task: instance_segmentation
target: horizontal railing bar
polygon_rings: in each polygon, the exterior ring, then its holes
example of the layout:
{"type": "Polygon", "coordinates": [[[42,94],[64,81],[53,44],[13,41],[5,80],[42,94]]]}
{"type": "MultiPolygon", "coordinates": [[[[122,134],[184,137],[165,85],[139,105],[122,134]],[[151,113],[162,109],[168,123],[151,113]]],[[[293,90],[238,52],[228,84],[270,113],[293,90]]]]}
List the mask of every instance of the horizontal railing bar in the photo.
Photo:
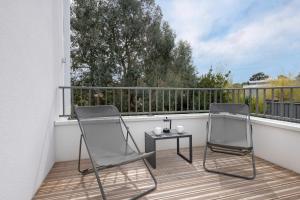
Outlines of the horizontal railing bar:
{"type": "Polygon", "coordinates": [[[300,86],[282,86],[266,87],[262,87],[244,88],[183,88],[165,87],[107,87],[89,86],[59,86],[59,88],[72,89],[104,89],[102,90],[109,89],[148,89],[150,88],[155,90],[246,90],[265,89],[279,89],[284,88],[282,89],[299,88],[300,90],[300,86]]]}
{"type": "MultiPolygon", "coordinates": [[[[121,112],[122,115],[147,115],[164,114],[178,114],[195,113],[206,113],[210,111],[208,110],[186,110],[184,111],[152,111],[151,113],[149,112],[121,112]]],[[[61,117],[69,117],[72,115],[58,115],[61,117]]]]}
{"type": "MultiPolygon", "coordinates": [[[[195,113],[206,113],[210,111],[208,110],[188,110],[184,111],[157,111],[156,113],[156,111],[149,113],[151,112],[123,112],[120,114],[125,115],[147,115],[164,114],[178,114],[195,113]]],[[[251,113],[251,116],[260,117],[270,119],[283,119],[287,121],[296,122],[300,122],[300,119],[285,117],[276,116],[260,114],[251,113]]],[[[59,115],[59,117],[69,117],[72,115],[59,115]]]]}

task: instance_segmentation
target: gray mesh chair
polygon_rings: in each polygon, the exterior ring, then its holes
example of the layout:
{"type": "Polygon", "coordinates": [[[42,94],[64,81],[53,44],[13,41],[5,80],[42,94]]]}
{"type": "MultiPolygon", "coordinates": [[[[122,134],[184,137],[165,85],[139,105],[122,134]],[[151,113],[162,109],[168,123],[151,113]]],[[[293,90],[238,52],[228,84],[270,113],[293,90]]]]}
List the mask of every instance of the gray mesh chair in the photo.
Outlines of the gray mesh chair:
{"type": "Polygon", "coordinates": [[[154,182],[154,186],[148,190],[131,198],[136,199],[147,194],[156,189],[157,184],[156,180],[144,159],[152,154],[154,152],[146,153],[141,153],[124,121],[116,107],[111,105],[103,105],[99,106],[93,106],[75,107],[75,112],[81,131],[78,166],[78,171],[83,175],[94,172],[98,183],[101,194],[103,199],[107,199],[101,182],[99,171],[102,169],[117,166],[140,160],[143,161],[154,182]],[[80,163],[81,159],[82,139],[86,146],[90,160],[92,165],[92,169],[81,170],[81,166],[80,163]],[[136,150],[136,151],[128,144],[129,140],[129,136],[136,150]],[[124,125],[125,135],[123,132],[122,123],[124,125]]]}
{"type": "Polygon", "coordinates": [[[252,132],[252,127],[250,119],[249,107],[245,104],[235,104],[215,103],[211,103],[210,106],[209,119],[207,123],[207,136],[203,162],[204,169],[209,172],[212,172],[225,175],[247,179],[254,179],[256,175],[255,162],[253,147],[252,132]],[[206,166],[207,152],[208,148],[213,152],[229,154],[241,156],[250,155],[251,153],[252,169],[252,176],[243,176],[219,171],[207,168],[206,166]]]}

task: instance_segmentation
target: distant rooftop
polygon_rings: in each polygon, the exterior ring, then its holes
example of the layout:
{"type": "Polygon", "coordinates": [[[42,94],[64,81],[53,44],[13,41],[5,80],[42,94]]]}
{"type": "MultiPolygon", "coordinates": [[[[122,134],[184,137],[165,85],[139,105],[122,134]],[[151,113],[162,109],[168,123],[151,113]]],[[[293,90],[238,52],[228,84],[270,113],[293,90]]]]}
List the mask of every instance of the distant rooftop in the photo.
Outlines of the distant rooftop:
{"type": "Polygon", "coordinates": [[[263,80],[249,81],[248,84],[243,85],[243,88],[257,88],[264,87],[268,87],[271,85],[269,84],[272,79],[270,78],[268,79],[263,80]]]}

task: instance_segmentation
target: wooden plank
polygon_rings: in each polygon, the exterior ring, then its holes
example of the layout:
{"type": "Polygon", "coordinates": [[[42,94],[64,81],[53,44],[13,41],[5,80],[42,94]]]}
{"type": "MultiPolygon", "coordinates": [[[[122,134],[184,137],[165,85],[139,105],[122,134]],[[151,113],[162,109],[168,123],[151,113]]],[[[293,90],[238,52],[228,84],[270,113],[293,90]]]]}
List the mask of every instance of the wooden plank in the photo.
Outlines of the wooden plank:
{"type": "MultiPolygon", "coordinates": [[[[191,165],[176,155],[176,150],[171,150],[161,151],[157,153],[157,169],[152,170],[158,181],[158,186],[156,190],[142,199],[154,200],[175,199],[235,199],[300,199],[300,175],[296,173],[280,167],[256,157],[257,172],[257,176],[255,180],[246,180],[205,172],[202,166],[203,152],[203,147],[197,147],[193,149],[194,155],[194,160],[191,165]]],[[[94,174],[82,176],[77,172],[77,161],[57,162],[39,189],[34,198],[35,200],[50,199],[56,200],[63,199],[102,199],[99,190],[94,174]]],[[[134,163],[128,164],[120,167],[107,169],[100,172],[108,199],[127,199],[144,190],[150,187],[152,183],[149,175],[142,162],[139,161],[134,163]]],[[[250,158],[213,153],[209,153],[207,163],[209,167],[221,169],[230,172],[246,174],[251,172],[250,158]]],[[[83,167],[89,167],[90,164],[88,160],[83,160],[83,167]]],[[[187,154],[189,150],[185,149],[181,152],[187,154]]]]}

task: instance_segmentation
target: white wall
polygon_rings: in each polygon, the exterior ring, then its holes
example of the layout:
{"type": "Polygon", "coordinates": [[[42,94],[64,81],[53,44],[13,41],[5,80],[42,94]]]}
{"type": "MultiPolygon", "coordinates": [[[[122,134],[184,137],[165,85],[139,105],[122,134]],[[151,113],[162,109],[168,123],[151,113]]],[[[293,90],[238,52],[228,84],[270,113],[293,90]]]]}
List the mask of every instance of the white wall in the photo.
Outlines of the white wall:
{"type": "Polygon", "coordinates": [[[274,120],[258,118],[253,118],[253,125],[254,123],[253,129],[254,135],[253,135],[255,154],[259,157],[269,161],[283,167],[294,171],[300,174],[300,124],[293,123],[274,120]]]}
{"type": "MultiPolygon", "coordinates": [[[[256,156],[257,156],[281,166],[294,171],[300,173],[300,161],[299,157],[300,153],[300,124],[285,122],[274,120],[252,117],[254,147],[256,156]]],[[[56,161],[76,160],[78,157],[78,152],[80,132],[77,122],[74,120],[69,120],[61,119],[55,123],[56,156],[56,161]]],[[[205,144],[206,130],[206,123],[208,114],[184,114],[180,115],[168,115],[174,121],[174,127],[177,125],[184,125],[187,131],[193,134],[193,146],[202,146],[205,144]]],[[[156,126],[162,126],[162,120],[164,116],[130,116],[124,118],[131,130],[133,135],[142,151],[144,151],[144,131],[153,129],[156,126]]],[[[164,141],[159,141],[157,146],[158,150],[163,149],[176,149],[175,140],[166,140],[164,141]]],[[[85,150],[83,158],[87,158],[87,154],[85,150]]]]}
{"type": "Polygon", "coordinates": [[[54,121],[58,115],[58,87],[63,81],[64,70],[61,60],[63,56],[63,29],[62,20],[63,6],[61,0],[1,0],[0,5],[0,123],[0,161],[1,165],[0,176],[0,199],[11,200],[15,200],[31,199],[36,190],[52,166],[55,160],[54,139],[54,121]]]}
{"type": "MultiPolygon", "coordinates": [[[[154,127],[159,126],[163,127],[163,123],[162,121],[165,116],[168,116],[172,121],[172,127],[176,127],[178,125],[183,125],[186,131],[192,134],[194,146],[200,146],[205,144],[205,129],[204,129],[207,119],[207,114],[182,114],[180,115],[168,115],[146,116],[125,116],[124,120],[129,127],[131,132],[139,147],[141,151],[144,151],[144,132],[153,130],[154,127]]],[[[56,157],[56,161],[76,160],[78,157],[79,140],[80,136],[80,130],[77,121],[73,120],[71,121],[67,121],[62,119],[61,121],[56,121],[55,129],[56,157]]],[[[176,140],[168,140],[158,141],[157,146],[157,150],[168,149],[176,148],[176,140]]],[[[182,139],[181,143],[182,147],[187,147],[188,139],[182,139]]],[[[87,154],[85,150],[82,157],[87,158],[87,154]]]]}

